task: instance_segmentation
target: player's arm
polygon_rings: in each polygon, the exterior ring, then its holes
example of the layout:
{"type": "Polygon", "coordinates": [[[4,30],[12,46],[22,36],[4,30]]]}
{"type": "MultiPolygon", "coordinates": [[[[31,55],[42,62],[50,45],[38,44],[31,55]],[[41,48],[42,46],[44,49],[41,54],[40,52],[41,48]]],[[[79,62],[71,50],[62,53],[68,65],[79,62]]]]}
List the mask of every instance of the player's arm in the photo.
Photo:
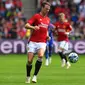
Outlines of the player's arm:
{"type": "Polygon", "coordinates": [[[53,32],[55,31],[56,27],[55,25],[51,24],[50,23],[50,27],[53,32]]]}
{"type": "MultiPolygon", "coordinates": [[[[48,27],[48,29],[52,31],[53,33],[55,29],[55,27],[51,22],[48,27]]],[[[47,34],[47,40],[50,40],[51,38],[49,35],[49,31],[47,34]]]]}
{"type": "Polygon", "coordinates": [[[65,32],[66,35],[69,35],[70,32],[65,32]]]}
{"type": "Polygon", "coordinates": [[[49,42],[50,38],[49,33],[47,31],[47,39],[49,42]]]}
{"type": "Polygon", "coordinates": [[[55,24],[52,26],[54,27],[53,30],[52,28],[53,34],[56,38],[58,35],[57,28],[55,24]]]}
{"type": "Polygon", "coordinates": [[[68,25],[68,28],[65,33],[67,35],[69,35],[72,30],[72,26],[70,25],[68,25]]]}
{"type": "Polygon", "coordinates": [[[27,29],[39,30],[38,29],[40,28],[37,26],[33,26],[28,23],[25,25],[26,30],[27,29]]]}
{"type": "Polygon", "coordinates": [[[34,26],[32,25],[36,22],[37,18],[38,15],[36,14],[30,18],[27,22],[25,26],[26,29],[30,29],[37,30],[40,28],[38,26],[34,26]]]}
{"type": "Polygon", "coordinates": [[[51,31],[52,31],[54,36],[58,36],[57,29],[55,25],[51,24],[51,31]]]}

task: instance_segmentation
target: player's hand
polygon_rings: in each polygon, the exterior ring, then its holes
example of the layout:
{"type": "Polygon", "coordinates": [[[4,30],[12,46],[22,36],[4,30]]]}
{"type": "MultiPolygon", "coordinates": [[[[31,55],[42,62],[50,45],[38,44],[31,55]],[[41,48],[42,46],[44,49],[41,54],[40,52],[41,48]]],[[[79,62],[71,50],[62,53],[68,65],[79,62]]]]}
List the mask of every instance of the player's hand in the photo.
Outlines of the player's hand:
{"type": "Polygon", "coordinates": [[[56,36],[57,38],[58,34],[57,30],[56,29],[54,32],[54,36],[56,36]]]}
{"type": "Polygon", "coordinates": [[[34,30],[36,30],[40,29],[39,26],[34,26],[34,30]]]}
{"type": "Polygon", "coordinates": [[[65,32],[66,35],[69,35],[69,32],[65,32]]]}
{"type": "Polygon", "coordinates": [[[47,37],[48,42],[51,38],[50,36],[47,36],[47,37]]]}

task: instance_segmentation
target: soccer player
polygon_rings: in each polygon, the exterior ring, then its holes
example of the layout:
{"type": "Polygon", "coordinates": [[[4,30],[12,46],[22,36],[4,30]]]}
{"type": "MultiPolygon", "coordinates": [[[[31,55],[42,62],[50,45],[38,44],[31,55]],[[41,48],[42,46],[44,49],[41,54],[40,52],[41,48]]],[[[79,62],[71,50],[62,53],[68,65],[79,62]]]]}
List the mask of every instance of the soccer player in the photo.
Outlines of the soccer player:
{"type": "Polygon", "coordinates": [[[45,64],[47,66],[51,63],[52,57],[51,59],[53,47],[53,31],[52,31],[54,27],[53,24],[50,23],[48,28],[48,32],[49,34],[50,40],[47,41],[46,49],[45,54],[46,61],[45,64]]]}
{"type": "Polygon", "coordinates": [[[30,37],[29,42],[27,46],[28,50],[27,49],[28,58],[26,66],[26,70],[27,74],[26,83],[30,83],[31,75],[30,75],[32,68],[32,62],[34,57],[34,53],[38,52],[37,53],[38,57],[36,63],[35,64],[35,68],[32,80],[32,82],[36,83],[37,81],[37,76],[42,64],[42,58],[43,58],[46,47],[46,42],[49,37],[48,34],[48,25],[50,24],[50,20],[48,16],[47,18],[47,15],[50,9],[50,3],[46,2],[43,2],[41,6],[41,10],[40,13],[33,14],[35,15],[33,16],[32,17],[32,18],[28,20],[28,22],[25,26],[26,29],[32,29],[32,33],[30,37]]]}
{"type": "Polygon", "coordinates": [[[69,41],[68,36],[70,32],[72,29],[72,28],[70,24],[67,20],[64,13],[60,13],[59,16],[59,21],[58,21],[54,24],[56,28],[55,29],[58,36],[57,35],[58,47],[58,52],[61,58],[62,62],[61,66],[64,67],[66,64],[67,66],[67,70],[71,65],[67,59],[65,52],[66,51],[68,51],[68,45],[69,41]]]}

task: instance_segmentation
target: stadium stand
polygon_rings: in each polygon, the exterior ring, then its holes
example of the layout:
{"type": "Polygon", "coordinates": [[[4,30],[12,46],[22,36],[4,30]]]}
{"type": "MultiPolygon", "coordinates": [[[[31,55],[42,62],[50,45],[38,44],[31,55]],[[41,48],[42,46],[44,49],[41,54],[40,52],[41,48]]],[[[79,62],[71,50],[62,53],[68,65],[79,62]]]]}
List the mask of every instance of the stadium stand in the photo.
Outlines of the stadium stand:
{"type": "Polygon", "coordinates": [[[72,25],[74,31],[70,34],[70,39],[72,40],[76,40],[85,39],[85,0],[30,0],[32,1],[28,0],[0,0],[0,39],[25,39],[26,30],[25,30],[24,26],[26,22],[26,19],[29,19],[35,12],[36,7],[39,12],[39,10],[40,6],[43,1],[48,1],[50,2],[52,6],[51,5],[51,10],[49,14],[50,19],[51,17],[51,22],[54,23],[58,19],[57,17],[58,13],[62,12],[66,14],[66,16],[72,25]]]}

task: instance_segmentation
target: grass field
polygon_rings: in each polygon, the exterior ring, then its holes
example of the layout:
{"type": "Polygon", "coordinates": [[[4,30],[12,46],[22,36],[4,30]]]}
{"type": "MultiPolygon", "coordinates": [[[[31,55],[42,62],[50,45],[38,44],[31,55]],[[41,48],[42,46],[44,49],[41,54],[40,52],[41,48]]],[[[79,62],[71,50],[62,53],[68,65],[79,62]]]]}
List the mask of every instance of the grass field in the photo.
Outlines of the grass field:
{"type": "MultiPolygon", "coordinates": [[[[52,62],[47,68],[44,63],[45,63],[45,58],[43,61],[43,65],[39,73],[38,78],[38,82],[36,83],[35,84],[36,85],[85,85],[85,55],[80,55],[79,57],[79,61],[77,63],[73,64],[72,64],[71,68],[67,70],[65,66],[65,68],[61,68],[60,60],[59,56],[54,54],[52,57],[52,62]]],[[[25,84],[26,72],[26,54],[10,54],[8,55],[0,55],[0,85],[26,85],[28,84],[25,84]]],[[[36,56],[33,62],[33,68],[31,74],[33,75],[34,68],[34,64],[36,59],[36,56]]],[[[30,85],[34,85],[34,84],[34,83],[30,83],[30,85]]]]}

